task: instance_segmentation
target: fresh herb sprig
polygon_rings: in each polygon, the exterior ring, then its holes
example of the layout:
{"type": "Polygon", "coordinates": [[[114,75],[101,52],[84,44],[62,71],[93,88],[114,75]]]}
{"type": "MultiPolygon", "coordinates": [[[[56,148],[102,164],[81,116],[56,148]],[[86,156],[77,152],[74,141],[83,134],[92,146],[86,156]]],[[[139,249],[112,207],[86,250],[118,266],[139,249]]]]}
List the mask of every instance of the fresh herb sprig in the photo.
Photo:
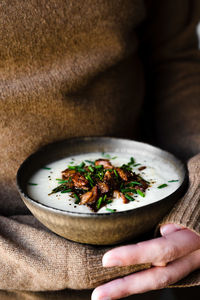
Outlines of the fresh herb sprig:
{"type": "Polygon", "coordinates": [[[168,186],[167,184],[162,184],[156,188],[160,189],[164,188],[168,186]]]}

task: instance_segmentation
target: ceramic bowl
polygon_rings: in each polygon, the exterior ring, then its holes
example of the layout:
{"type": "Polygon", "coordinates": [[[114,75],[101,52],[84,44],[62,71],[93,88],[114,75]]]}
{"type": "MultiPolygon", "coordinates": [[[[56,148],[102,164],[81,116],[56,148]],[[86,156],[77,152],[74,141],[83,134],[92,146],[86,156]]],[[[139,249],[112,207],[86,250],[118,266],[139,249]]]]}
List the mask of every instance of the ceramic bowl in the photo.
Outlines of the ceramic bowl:
{"type": "Polygon", "coordinates": [[[27,207],[38,220],[53,232],[63,237],[78,242],[99,245],[109,245],[118,243],[129,240],[151,230],[174,205],[177,200],[183,195],[187,184],[187,176],[185,166],[176,158],[172,154],[150,145],[132,140],[104,137],[86,137],[82,138],[74,138],[50,144],[40,149],[25,160],[20,167],[17,174],[17,187],[22,199],[27,207]],[[156,202],[140,207],[125,211],[112,213],[100,213],[102,214],[71,212],[51,207],[43,204],[30,198],[27,192],[27,183],[32,174],[43,166],[62,158],[74,155],[92,152],[105,152],[128,153],[133,156],[135,151],[139,151],[143,153],[149,153],[157,157],[163,158],[168,162],[177,168],[182,179],[182,183],[178,189],[168,196],[156,202]]]}

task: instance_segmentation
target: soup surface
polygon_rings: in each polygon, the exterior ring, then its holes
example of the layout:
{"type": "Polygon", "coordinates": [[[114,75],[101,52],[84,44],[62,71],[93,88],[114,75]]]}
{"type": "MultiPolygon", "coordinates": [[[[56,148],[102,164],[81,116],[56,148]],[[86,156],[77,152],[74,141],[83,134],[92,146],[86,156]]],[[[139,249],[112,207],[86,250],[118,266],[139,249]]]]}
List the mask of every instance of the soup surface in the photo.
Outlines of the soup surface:
{"type": "Polygon", "coordinates": [[[100,159],[108,159],[114,167],[119,167],[130,162],[131,155],[126,153],[104,153],[97,152],[85,154],[70,156],[51,163],[38,170],[29,180],[27,187],[27,191],[30,198],[50,207],[60,209],[66,211],[86,213],[107,213],[128,210],[147,205],[162,199],[176,191],[182,183],[183,180],[181,170],[172,162],[160,157],[147,156],[139,153],[134,154],[134,164],[131,165],[132,171],[136,174],[140,175],[143,179],[147,181],[149,185],[143,194],[137,193],[133,195],[133,200],[125,204],[121,197],[113,197],[112,202],[103,206],[96,212],[92,211],[91,208],[86,205],[77,204],[76,198],[74,197],[72,193],[52,192],[58,185],[59,178],[61,178],[62,171],[73,165],[80,165],[83,161],[86,166],[89,165],[89,161],[94,161],[100,159]]]}

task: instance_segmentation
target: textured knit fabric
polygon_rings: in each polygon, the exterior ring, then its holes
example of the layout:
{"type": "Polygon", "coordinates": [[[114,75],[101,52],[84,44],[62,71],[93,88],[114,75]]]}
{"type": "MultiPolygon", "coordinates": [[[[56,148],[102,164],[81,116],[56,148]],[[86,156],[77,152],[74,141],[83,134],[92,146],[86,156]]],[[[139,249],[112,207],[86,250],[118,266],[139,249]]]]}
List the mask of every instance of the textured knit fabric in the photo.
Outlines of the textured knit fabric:
{"type": "MultiPolygon", "coordinates": [[[[15,184],[16,172],[21,162],[30,154],[41,146],[54,141],[77,136],[113,136],[143,139],[140,128],[140,116],[145,115],[151,121],[156,144],[175,153],[180,157],[187,159],[200,152],[200,55],[196,31],[196,26],[200,19],[200,2],[191,0],[146,1],[138,0],[87,0],[83,1],[49,0],[40,1],[34,0],[3,0],[0,4],[0,168],[0,289],[35,290],[55,290],[67,288],[80,289],[92,288],[105,281],[148,267],[148,265],[106,269],[102,268],[101,259],[104,252],[109,248],[84,245],[68,241],[50,232],[31,216],[18,195],[15,184]],[[147,112],[151,107],[151,119],[147,112]]],[[[196,155],[190,169],[191,184],[187,194],[169,216],[167,221],[179,223],[199,233],[199,176],[195,176],[200,159],[196,155]],[[192,201],[192,206],[188,205],[188,200],[192,201]]],[[[200,283],[198,270],[187,279],[188,284],[195,285],[200,283]]],[[[146,125],[147,133],[150,127],[146,125]]]]}

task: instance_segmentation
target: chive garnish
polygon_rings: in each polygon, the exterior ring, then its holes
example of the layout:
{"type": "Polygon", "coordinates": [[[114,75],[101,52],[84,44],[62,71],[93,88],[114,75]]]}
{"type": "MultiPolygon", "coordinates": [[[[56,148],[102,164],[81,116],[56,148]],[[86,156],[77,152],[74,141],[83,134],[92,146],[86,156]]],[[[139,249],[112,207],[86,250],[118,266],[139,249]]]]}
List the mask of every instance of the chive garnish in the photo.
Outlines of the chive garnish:
{"type": "MultiPolygon", "coordinates": [[[[107,197],[106,193],[103,198],[103,201],[105,201],[107,197]]],[[[111,199],[111,201],[112,201],[112,200],[111,199]]]]}
{"type": "Polygon", "coordinates": [[[76,166],[68,166],[68,169],[71,170],[76,170],[76,166]]]}
{"type": "Polygon", "coordinates": [[[160,189],[164,188],[168,186],[167,184],[163,184],[161,185],[156,188],[160,189]]]}
{"type": "Polygon", "coordinates": [[[109,200],[106,201],[106,204],[109,204],[113,202],[110,198],[109,200]]]}
{"type": "Polygon", "coordinates": [[[72,189],[69,189],[61,191],[61,193],[67,193],[72,192],[72,189]]]}
{"type": "Polygon", "coordinates": [[[50,170],[52,169],[48,167],[44,167],[42,169],[46,170],[50,170]]]}
{"type": "Polygon", "coordinates": [[[125,198],[129,200],[130,201],[134,201],[135,199],[128,194],[124,194],[125,198]]]}
{"type": "Polygon", "coordinates": [[[105,153],[106,152],[102,152],[102,156],[105,158],[111,158],[111,156],[110,155],[105,153]]]}
{"type": "Polygon", "coordinates": [[[85,177],[89,182],[92,187],[94,186],[94,183],[90,175],[91,174],[87,174],[86,176],[85,174],[85,177]]]}
{"type": "Polygon", "coordinates": [[[74,164],[74,161],[71,161],[70,164],[74,164]]]}
{"type": "Polygon", "coordinates": [[[127,186],[141,185],[143,185],[139,182],[135,181],[132,181],[128,183],[127,186]]]}
{"type": "Polygon", "coordinates": [[[116,170],[114,168],[114,173],[117,178],[118,176],[118,174],[116,170]]]}
{"type": "Polygon", "coordinates": [[[171,183],[172,182],[178,182],[180,180],[169,180],[171,181],[167,181],[171,183]]]}
{"type": "Polygon", "coordinates": [[[139,163],[137,163],[132,166],[134,167],[136,167],[142,164],[139,163]]]}
{"type": "Polygon", "coordinates": [[[106,208],[106,210],[113,213],[116,212],[116,209],[114,209],[106,208]]]}
{"type": "Polygon", "coordinates": [[[97,209],[99,209],[101,205],[103,199],[104,198],[100,197],[97,202],[97,209]]]}
{"type": "Polygon", "coordinates": [[[70,182],[72,182],[70,181],[72,180],[70,176],[68,180],[67,180],[56,178],[56,180],[63,183],[70,182]]]}
{"type": "Polygon", "coordinates": [[[69,182],[69,180],[61,180],[57,183],[60,184],[69,182]]]}
{"type": "Polygon", "coordinates": [[[79,168],[83,168],[85,165],[84,161],[83,163],[82,161],[81,164],[77,167],[79,168]]]}
{"type": "Polygon", "coordinates": [[[98,165],[94,166],[94,168],[98,169],[103,168],[103,165],[98,165]]]}
{"type": "Polygon", "coordinates": [[[127,170],[128,171],[132,171],[132,169],[128,164],[124,164],[120,167],[123,169],[127,170]]]}
{"type": "Polygon", "coordinates": [[[121,192],[124,193],[130,192],[135,193],[136,193],[136,190],[135,189],[131,189],[125,188],[126,189],[121,189],[121,192]]]}
{"type": "Polygon", "coordinates": [[[39,184],[29,182],[28,185],[37,186],[39,184]]]}
{"type": "Polygon", "coordinates": [[[145,194],[141,191],[139,189],[135,190],[138,192],[136,193],[143,197],[145,197],[145,194]]]}
{"type": "Polygon", "coordinates": [[[83,168],[77,167],[76,170],[81,173],[81,172],[84,173],[87,171],[83,168]]]}
{"type": "Polygon", "coordinates": [[[130,163],[129,161],[128,166],[135,164],[135,161],[133,157],[131,157],[130,159],[130,163]]]}
{"type": "Polygon", "coordinates": [[[62,184],[52,190],[53,191],[49,194],[47,195],[50,195],[54,193],[60,192],[66,189],[66,187],[65,183],[63,184],[62,184]]]}
{"type": "Polygon", "coordinates": [[[74,193],[74,197],[76,198],[75,204],[79,204],[80,200],[80,199],[76,193],[74,193]]]}
{"type": "Polygon", "coordinates": [[[115,156],[111,158],[113,160],[117,158],[117,156],[115,156]]]}
{"type": "Polygon", "coordinates": [[[93,167],[89,166],[88,165],[88,169],[92,172],[94,172],[94,171],[93,167]]]}

